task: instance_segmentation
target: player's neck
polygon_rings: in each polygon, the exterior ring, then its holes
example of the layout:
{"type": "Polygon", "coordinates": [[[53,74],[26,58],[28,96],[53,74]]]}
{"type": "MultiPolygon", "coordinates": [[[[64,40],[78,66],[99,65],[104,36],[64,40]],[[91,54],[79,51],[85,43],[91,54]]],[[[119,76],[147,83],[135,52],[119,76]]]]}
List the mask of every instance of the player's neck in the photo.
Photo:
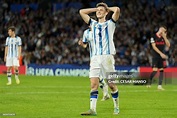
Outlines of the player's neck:
{"type": "Polygon", "coordinates": [[[11,38],[15,38],[15,35],[12,35],[11,38]]]}
{"type": "Polygon", "coordinates": [[[100,18],[102,19],[98,19],[98,20],[99,23],[103,23],[107,20],[104,18],[100,18]]]}

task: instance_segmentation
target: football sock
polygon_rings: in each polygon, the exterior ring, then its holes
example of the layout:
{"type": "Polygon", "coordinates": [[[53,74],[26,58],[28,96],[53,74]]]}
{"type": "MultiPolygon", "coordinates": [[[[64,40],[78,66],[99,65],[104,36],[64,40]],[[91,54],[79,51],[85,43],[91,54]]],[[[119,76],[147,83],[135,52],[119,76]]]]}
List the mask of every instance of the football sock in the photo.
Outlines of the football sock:
{"type": "Polygon", "coordinates": [[[149,85],[153,84],[152,83],[152,80],[155,75],[156,75],[157,71],[153,71],[150,76],[149,85]]]}
{"type": "Polygon", "coordinates": [[[119,101],[119,100],[118,96],[119,98],[118,90],[114,91],[116,92],[111,92],[112,97],[114,105],[114,108],[119,108],[119,103],[118,105],[119,101]]]}
{"type": "Polygon", "coordinates": [[[159,85],[162,85],[163,77],[163,70],[160,70],[159,79],[159,85]]]}
{"type": "Polygon", "coordinates": [[[7,71],[7,74],[8,82],[11,82],[11,74],[12,76],[11,72],[7,71]]]}
{"type": "Polygon", "coordinates": [[[100,81],[100,87],[103,91],[103,96],[106,96],[108,93],[108,86],[104,80],[103,77],[100,81]]]}
{"type": "Polygon", "coordinates": [[[94,110],[96,113],[96,107],[98,95],[98,90],[93,90],[95,91],[91,91],[90,94],[90,109],[94,110]]]}
{"type": "Polygon", "coordinates": [[[19,79],[18,78],[19,71],[17,70],[15,70],[15,79],[19,79]]]}
{"type": "Polygon", "coordinates": [[[100,78],[99,84],[101,85],[99,85],[102,90],[104,85],[103,80],[104,82],[103,78],[100,78]]]}

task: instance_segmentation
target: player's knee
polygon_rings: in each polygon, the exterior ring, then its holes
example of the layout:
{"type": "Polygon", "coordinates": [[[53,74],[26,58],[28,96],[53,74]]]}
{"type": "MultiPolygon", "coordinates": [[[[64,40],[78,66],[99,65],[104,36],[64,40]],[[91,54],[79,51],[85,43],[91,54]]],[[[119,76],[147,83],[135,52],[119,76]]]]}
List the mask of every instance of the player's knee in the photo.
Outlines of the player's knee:
{"type": "Polygon", "coordinates": [[[161,68],[160,72],[164,72],[163,68],[162,70],[161,68]]]}
{"type": "Polygon", "coordinates": [[[11,71],[12,67],[8,67],[7,70],[8,72],[11,71]]]}
{"type": "Polygon", "coordinates": [[[91,83],[91,89],[93,90],[97,90],[99,85],[100,84],[95,83],[91,83]]]}
{"type": "Polygon", "coordinates": [[[109,84],[110,89],[113,91],[117,90],[117,86],[114,84],[109,84]]]}
{"type": "Polygon", "coordinates": [[[153,71],[157,71],[159,69],[157,68],[153,68],[153,71]]]}

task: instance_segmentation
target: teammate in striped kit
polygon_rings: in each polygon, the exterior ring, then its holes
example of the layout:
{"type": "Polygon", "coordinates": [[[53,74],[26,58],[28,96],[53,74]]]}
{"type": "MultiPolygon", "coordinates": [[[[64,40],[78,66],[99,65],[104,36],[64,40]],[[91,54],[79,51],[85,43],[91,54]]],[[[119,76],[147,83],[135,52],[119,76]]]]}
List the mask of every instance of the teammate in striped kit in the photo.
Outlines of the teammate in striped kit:
{"type": "MultiPolygon", "coordinates": [[[[84,48],[88,47],[87,46],[88,43],[89,45],[90,55],[90,59],[92,57],[92,53],[93,49],[92,48],[93,46],[92,31],[90,27],[84,31],[82,40],[79,40],[78,44],[84,48]]],[[[110,96],[108,92],[108,86],[106,82],[105,82],[103,77],[102,74],[101,74],[99,78],[99,85],[102,90],[103,90],[103,98],[100,100],[103,101],[107,100],[111,97],[110,96]]]]}
{"type": "MultiPolygon", "coordinates": [[[[91,84],[90,101],[90,110],[86,112],[81,113],[81,115],[96,115],[96,106],[98,94],[99,78],[99,77],[101,73],[103,74],[103,78],[106,78],[106,73],[109,72],[115,72],[115,70],[114,63],[115,63],[113,55],[115,55],[116,52],[113,40],[113,37],[115,29],[115,23],[118,19],[119,17],[120,11],[119,7],[108,7],[107,4],[103,3],[97,3],[96,8],[92,8],[82,9],[80,10],[80,14],[82,18],[86,23],[90,25],[93,33],[93,44],[91,61],[90,66],[90,71],[89,76],[91,84]],[[98,20],[99,21],[94,20],[90,18],[89,14],[95,12],[96,12],[96,16],[98,20]],[[113,11],[112,17],[111,19],[106,21],[106,17],[109,11],[113,11]]],[[[109,87],[110,87],[114,105],[114,114],[118,114],[119,112],[118,95],[118,91],[117,86],[113,83],[108,83],[109,87]]]]}
{"type": "Polygon", "coordinates": [[[9,37],[6,38],[5,51],[4,56],[4,60],[6,63],[7,69],[7,73],[8,81],[7,85],[11,85],[12,83],[11,78],[12,72],[11,74],[12,68],[13,67],[14,67],[15,75],[15,79],[17,84],[20,84],[20,81],[18,77],[19,70],[18,69],[19,65],[19,61],[21,53],[21,44],[22,46],[21,38],[17,36],[16,36],[15,32],[15,28],[16,27],[12,26],[8,28],[8,33],[9,37]]]}

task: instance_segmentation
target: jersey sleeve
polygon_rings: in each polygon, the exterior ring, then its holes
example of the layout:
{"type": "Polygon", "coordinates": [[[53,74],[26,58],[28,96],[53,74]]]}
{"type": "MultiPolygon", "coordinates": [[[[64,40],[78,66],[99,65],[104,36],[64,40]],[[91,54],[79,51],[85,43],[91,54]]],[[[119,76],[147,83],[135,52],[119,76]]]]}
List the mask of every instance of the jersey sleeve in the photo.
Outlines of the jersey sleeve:
{"type": "Polygon", "coordinates": [[[153,37],[151,37],[150,42],[151,43],[155,43],[155,41],[153,37]]]}
{"type": "Polygon", "coordinates": [[[5,47],[6,46],[8,46],[9,38],[8,36],[6,39],[5,47]]]}
{"type": "Polygon", "coordinates": [[[21,38],[19,36],[18,38],[18,46],[21,46],[22,44],[21,38]]]}
{"type": "Polygon", "coordinates": [[[83,36],[83,40],[82,38],[83,43],[87,43],[88,41],[87,34],[87,30],[85,30],[83,36]]]}

